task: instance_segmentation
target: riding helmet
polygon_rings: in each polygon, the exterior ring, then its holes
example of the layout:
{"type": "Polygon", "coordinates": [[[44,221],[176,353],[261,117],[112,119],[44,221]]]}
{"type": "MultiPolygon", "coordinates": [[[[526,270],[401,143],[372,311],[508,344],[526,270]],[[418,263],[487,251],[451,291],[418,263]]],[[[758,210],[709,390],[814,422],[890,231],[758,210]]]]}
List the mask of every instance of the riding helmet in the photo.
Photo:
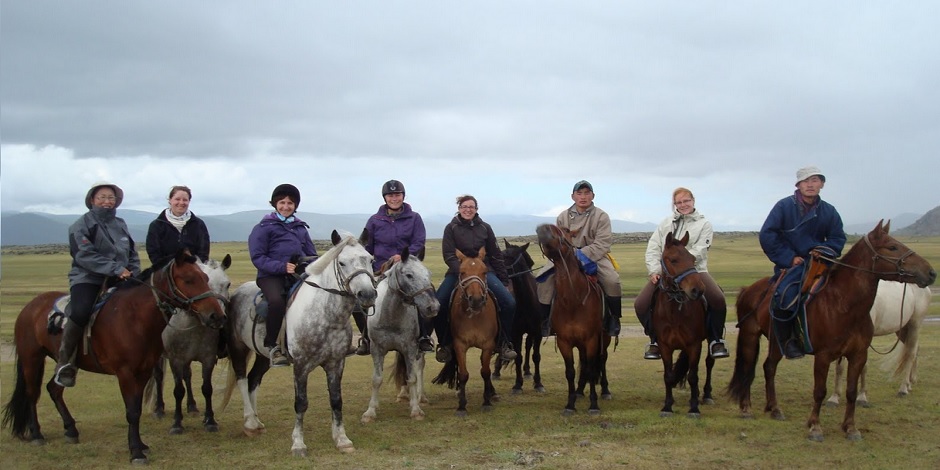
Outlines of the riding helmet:
{"type": "Polygon", "coordinates": [[[270,203],[272,207],[276,207],[277,202],[285,197],[289,197],[295,204],[295,208],[300,206],[300,194],[298,189],[294,185],[285,183],[277,186],[272,193],[270,203]]]}
{"type": "Polygon", "coordinates": [[[383,197],[389,194],[396,193],[402,193],[403,197],[405,194],[405,189],[403,185],[400,181],[396,180],[390,180],[383,184],[382,191],[382,195],[383,197]]]}

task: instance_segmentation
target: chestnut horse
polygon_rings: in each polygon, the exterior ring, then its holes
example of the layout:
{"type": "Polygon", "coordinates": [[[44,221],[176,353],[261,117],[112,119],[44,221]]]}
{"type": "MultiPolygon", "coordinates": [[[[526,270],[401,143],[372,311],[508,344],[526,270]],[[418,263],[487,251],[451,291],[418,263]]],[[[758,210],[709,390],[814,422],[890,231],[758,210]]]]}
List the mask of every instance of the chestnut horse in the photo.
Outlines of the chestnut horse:
{"type": "MultiPolygon", "coordinates": [[[[221,328],[225,321],[224,310],[207,284],[207,277],[196,263],[197,259],[184,249],[163,266],[151,268],[114,291],[100,310],[92,325],[89,352],[79,351],[76,362],[79,368],[89,371],[117,376],[128,422],[128,443],[132,463],[147,463],[148,446],[141,441],[139,427],[144,389],[164,350],[161,334],[175,310],[180,309],[198,318],[203,324],[216,329],[221,328]]],[[[25,306],[17,318],[14,329],[16,356],[16,380],[14,392],[4,410],[3,425],[10,426],[14,436],[35,443],[44,443],[36,411],[47,356],[55,359],[58,354],[61,334],[48,334],[48,317],[56,300],[67,294],[63,292],[44,292],[25,306]]],[[[63,420],[67,442],[78,443],[79,434],[75,422],[63,399],[63,387],[50,380],[46,388],[63,420]]]]}
{"type": "Polygon", "coordinates": [[[452,298],[450,312],[450,326],[453,339],[453,353],[450,360],[433,380],[434,384],[445,384],[452,388],[457,388],[458,398],[458,407],[455,414],[460,417],[466,417],[466,385],[469,379],[466,356],[469,348],[474,347],[481,349],[481,376],[484,382],[483,411],[491,410],[492,402],[498,399],[491,377],[491,367],[492,357],[496,348],[496,338],[498,330],[496,301],[487,289],[486,280],[487,267],[483,261],[487,252],[481,247],[476,257],[469,257],[456,249],[456,254],[460,262],[459,279],[452,298]]]}
{"type": "Polygon", "coordinates": [[[602,323],[604,310],[603,293],[601,287],[583,272],[571,241],[571,234],[566,230],[550,224],[541,224],[536,230],[542,253],[554,263],[555,296],[552,304],[551,325],[556,337],[556,343],[565,363],[565,373],[568,384],[568,400],[562,414],[570,415],[576,412],[575,401],[579,390],[583,391],[586,384],[590,384],[590,401],[589,414],[600,413],[596,385],[600,382],[605,399],[611,395],[607,387],[606,371],[607,349],[612,338],[605,333],[602,323]],[[574,348],[578,348],[580,374],[578,378],[578,388],[575,387],[575,369],[573,353],[574,348]]]}
{"type": "MultiPolygon", "coordinates": [[[[666,236],[661,260],[662,276],[655,292],[655,298],[652,325],[657,337],[664,369],[663,377],[666,391],[665,401],[660,416],[672,416],[673,389],[686,378],[691,389],[689,416],[699,417],[699,382],[698,369],[702,351],[702,343],[706,338],[706,307],[703,297],[705,286],[695,267],[695,258],[686,248],[689,238],[688,231],[680,241],[671,232],[666,236]],[[673,365],[673,353],[676,349],[680,351],[679,359],[673,365]]],[[[708,355],[706,362],[706,377],[703,400],[711,403],[711,374],[715,359],[708,355]]]]}
{"type": "MultiPolygon", "coordinates": [[[[879,280],[894,280],[924,287],[935,282],[936,272],[926,260],[889,235],[890,222],[885,225],[882,221],[869,233],[856,242],[841,260],[828,259],[834,264],[828,275],[828,285],[816,294],[806,306],[809,339],[814,355],[814,376],[813,407],[807,422],[810,440],[823,441],[823,433],[819,421],[820,408],[826,397],[826,382],[831,363],[843,356],[847,359],[846,407],[841,427],[848,440],[860,440],[861,434],[855,425],[855,412],[859,377],[866,364],[868,349],[873,337],[873,327],[869,313],[875,298],[879,280]]],[[[754,378],[761,334],[770,337],[770,279],[765,278],[740,291],[736,305],[739,331],[735,367],[727,393],[738,402],[743,417],[751,417],[750,389],[754,378]]],[[[775,387],[775,372],[782,355],[774,340],[770,340],[769,354],[764,363],[765,386],[767,402],[764,409],[776,420],[786,419],[777,402],[775,387]]]]}

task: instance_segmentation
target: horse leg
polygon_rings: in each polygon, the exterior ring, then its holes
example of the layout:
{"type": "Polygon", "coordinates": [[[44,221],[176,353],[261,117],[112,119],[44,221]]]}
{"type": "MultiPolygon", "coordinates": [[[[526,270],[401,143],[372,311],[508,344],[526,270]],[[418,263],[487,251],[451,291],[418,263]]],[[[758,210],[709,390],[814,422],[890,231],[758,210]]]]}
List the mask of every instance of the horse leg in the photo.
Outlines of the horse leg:
{"type": "MultiPolygon", "coordinates": [[[[897,394],[898,397],[903,397],[909,394],[912,390],[913,385],[916,380],[916,365],[919,346],[919,332],[921,325],[920,323],[909,322],[905,327],[906,332],[902,341],[903,347],[899,353],[901,356],[898,363],[897,374],[901,379],[901,384],[897,394]]],[[[864,375],[862,379],[864,385],[864,375]]]]}
{"type": "MultiPolygon", "coordinates": [[[[522,393],[523,381],[523,359],[522,354],[518,354],[514,361],[514,367],[516,379],[511,392],[514,395],[522,393]]],[[[525,359],[526,369],[528,369],[529,352],[526,348],[525,355],[525,359]]],[[[517,341],[521,341],[521,334],[519,338],[517,341]]]]}
{"type": "Polygon", "coordinates": [[[371,355],[373,360],[372,393],[367,409],[360,418],[361,424],[367,424],[375,420],[377,416],[376,412],[379,405],[379,392],[383,379],[384,358],[385,354],[378,350],[381,347],[373,342],[371,346],[371,355]]]}
{"type": "Polygon", "coordinates": [[[868,400],[867,395],[866,377],[867,373],[867,362],[862,368],[859,378],[859,391],[856,400],[856,406],[860,406],[864,408],[868,408],[871,406],[868,400]]]}
{"type": "MultiPolygon", "coordinates": [[[[15,384],[13,393],[4,408],[3,419],[4,426],[9,425],[12,435],[35,445],[45,445],[45,440],[40,428],[37,415],[37,407],[38,401],[41,396],[45,357],[41,352],[37,350],[31,354],[21,353],[16,362],[15,369],[15,384]]],[[[47,388],[55,386],[54,381],[50,380],[47,388]]],[[[19,341],[17,347],[23,347],[24,341],[19,341]]]]}
{"type": "Polygon", "coordinates": [[[212,397],[213,391],[212,380],[212,376],[216,360],[214,351],[210,358],[202,362],[202,385],[201,389],[205,402],[205,412],[203,422],[204,429],[208,432],[218,432],[219,428],[214,416],[214,410],[212,404],[212,397]]]}
{"type": "Polygon", "coordinates": [[[533,341],[532,350],[532,361],[534,369],[533,382],[533,388],[538,393],[545,393],[546,390],[541,380],[540,368],[541,356],[540,347],[541,345],[539,341],[533,341]]]}
{"type": "Polygon", "coordinates": [[[155,418],[162,419],[165,415],[165,405],[163,393],[165,370],[166,358],[162,356],[160,360],[153,370],[153,379],[155,383],[155,393],[156,395],[153,413],[155,418]]]}
{"type": "Polygon", "coordinates": [[[835,370],[834,389],[831,395],[826,402],[826,406],[838,406],[840,402],[840,389],[842,388],[841,384],[844,372],[844,366],[843,364],[844,358],[840,356],[836,361],[835,370]]]}
{"type": "Polygon", "coordinates": [[[607,346],[610,344],[605,344],[601,352],[600,368],[599,373],[599,379],[601,387],[601,398],[605,400],[612,400],[612,395],[609,388],[606,366],[608,358],[607,346]]]}
{"type": "Polygon", "coordinates": [[[192,372],[190,364],[187,364],[184,370],[185,372],[183,377],[187,401],[187,413],[194,415],[198,415],[199,413],[198,406],[194,397],[192,385],[192,372]]]}
{"type": "Polygon", "coordinates": [[[712,373],[715,362],[715,358],[708,354],[706,354],[705,365],[706,363],[706,377],[705,384],[703,388],[702,403],[708,405],[713,405],[715,402],[712,393],[713,390],[712,385],[712,373]]]}
{"type": "Polygon", "coordinates": [[[294,367],[294,388],[295,396],[294,400],[295,424],[292,433],[292,454],[297,457],[307,457],[307,448],[304,442],[303,433],[303,427],[304,415],[308,407],[307,390],[307,382],[309,371],[307,366],[301,367],[296,363],[294,367]]]}
{"type": "Polygon", "coordinates": [[[456,354],[458,368],[457,383],[458,405],[455,415],[459,417],[466,417],[467,413],[466,406],[467,402],[466,395],[466,385],[469,379],[469,375],[466,362],[466,358],[467,348],[462,344],[458,344],[455,340],[454,345],[454,354],[456,354]]]}
{"type": "Polygon", "coordinates": [[[250,371],[246,377],[238,379],[237,385],[242,394],[243,402],[243,415],[244,419],[243,432],[250,437],[254,436],[264,431],[265,427],[258,417],[257,404],[257,390],[264,375],[270,366],[269,360],[265,357],[257,355],[255,361],[250,371]]]}
{"type": "MultiPolygon", "coordinates": [[[[814,376],[813,405],[811,413],[806,424],[809,430],[808,439],[817,442],[821,442],[824,440],[822,429],[819,422],[819,416],[822,404],[827,392],[826,388],[829,370],[831,362],[824,354],[817,353],[814,359],[814,366],[813,370],[814,376]]],[[[854,404],[855,395],[854,389],[850,398],[848,387],[846,395],[848,408],[850,400],[854,404]]]]}
{"type": "Polygon", "coordinates": [[[148,463],[147,453],[149,453],[149,447],[143,443],[140,434],[140,419],[142,412],[143,390],[150,377],[149,374],[141,377],[125,374],[117,376],[125,407],[125,413],[128,424],[128,445],[132,464],[144,464],[148,463]]]}
{"type": "Polygon", "coordinates": [[[423,376],[420,372],[423,367],[423,361],[424,355],[416,350],[411,352],[407,356],[402,358],[408,366],[407,375],[408,381],[407,385],[409,392],[409,401],[411,412],[411,418],[417,420],[423,420],[425,416],[424,412],[420,407],[423,391],[421,387],[421,383],[423,376]]]}
{"type": "Polygon", "coordinates": [[[530,358],[534,363],[534,350],[539,343],[535,341],[533,335],[530,334],[526,336],[525,344],[524,359],[522,370],[524,378],[532,377],[532,374],[530,364],[530,358]]]}
{"type": "Polygon", "coordinates": [[[700,416],[699,404],[700,396],[698,369],[701,356],[701,342],[695,347],[690,348],[687,352],[689,359],[688,382],[690,389],[690,408],[688,414],[689,417],[696,418],[700,416]]]}
{"type": "Polygon", "coordinates": [[[596,415],[600,413],[600,409],[598,403],[598,398],[597,387],[600,375],[600,365],[601,357],[596,355],[599,344],[589,344],[586,347],[587,352],[583,355],[581,369],[582,382],[586,379],[590,387],[590,391],[589,395],[590,401],[590,405],[588,411],[589,415],[596,415]]]}
{"type": "MultiPolygon", "coordinates": [[[[756,364],[759,356],[761,331],[757,319],[753,316],[749,316],[739,322],[739,330],[732,378],[726,390],[729,396],[738,403],[742,418],[748,419],[753,418],[751,398],[751,389],[755,376],[756,364]]],[[[739,296],[738,311],[739,315],[747,308],[741,303],[743,298],[739,296]]]]}
{"type": "Polygon", "coordinates": [[[852,356],[848,358],[848,367],[846,381],[846,408],[843,422],[841,428],[845,434],[846,438],[851,441],[857,441],[863,439],[855,424],[855,413],[857,398],[857,386],[859,378],[862,374],[867,363],[867,359],[868,351],[867,347],[863,347],[852,356]]]}
{"type": "Polygon", "coordinates": [[[562,355],[565,367],[565,375],[568,386],[568,401],[562,413],[565,416],[569,416],[576,413],[575,402],[577,396],[577,392],[575,386],[575,370],[573,356],[573,349],[566,343],[557,345],[562,355]]]}
{"type": "Polygon", "coordinates": [[[782,357],[780,352],[776,345],[770,342],[769,347],[769,354],[763,365],[765,380],[765,387],[766,403],[764,411],[770,413],[772,418],[778,420],[786,420],[785,415],[779,407],[776,396],[775,385],[775,376],[777,367],[782,357]]]}
{"type": "MultiPolygon", "coordinates": [[[[79,443],[79,433],[77,429],[75,420],[64,401],[63,396],[64,388],[56,384],[50,379],[46,387],[47,391],[62,419],[65,431],[64,435],[68,443],[79,443]]],[[[34,419],[36,423],[37,434],[38,432],[38,417],[36,417],[34,411],[34,419]]]]}
{"type": "Polygon", "coordinates": [[[186,392],[184,384],[186,373],[185,369],[189,369],[188,363],[184,366],[176,362],[172,362],[171,367],[174,380],[174,395],[176,407],[174,413],[174,419],[170,430],[170,434],[182,434],[184,430],[182,423],[183,416],[182,407],[182,402],[186,392]]]}
{"type": "MultiPolygon", "coordinates": [[[[342,408],[342,393],[341,384],[344,370],[345,360],[345,356],[324,367],[326,374],[332,418],[332,437],[337,450],[346,453],[352,453],[355,449],[353,444],[346,434],[343,421],[342,408]]],[[[306,395],[304,395],[304,405],[306,405],[306,395]]]]}
{"type": "Polygon", "coordinates": [[[665,393],[664,404],[660,412],[660,417],[669,417],[673,415],[673,406],[674,402],[673,389],[677,385],[679,378],[676,376],[673,365],[673,352],[670,347],[661,340],[659,342],[661,360],[663,364],[663,378],[665,389],[665,393]]]}
{"type": "Polygon", "coordinates": [[[483,403],[482,408],[484,412],[492,410],[492,400],[498,399],[496,391],[493,385],[490,372],[493,352],[492,350],[485,350],[481,352],[481,377],[484,383],[483,403]]]}

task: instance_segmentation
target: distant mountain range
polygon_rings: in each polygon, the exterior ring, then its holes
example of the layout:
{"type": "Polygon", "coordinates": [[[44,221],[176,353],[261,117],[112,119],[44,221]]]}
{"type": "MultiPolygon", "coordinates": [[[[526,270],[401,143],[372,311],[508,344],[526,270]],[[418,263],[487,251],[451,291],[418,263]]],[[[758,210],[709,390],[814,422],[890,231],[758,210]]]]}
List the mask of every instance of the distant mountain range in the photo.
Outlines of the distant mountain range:
{"type": "MultiPolygon", "coordinates": [[[[0,216],[0,242],[3,246],[20,245],[67,244],[67,228],[78,218],[79,214],[61,215],[42,213],[3,212],[0,216]]],[[[206,223],[213,241],[221,242],[226,241],[245,242],[253,226],[269,211],[258,210],[222,215],[200,216],[206,223]]],[[[333,214],[301,213],[300,217],[309,224],[312,238],[316,240],[328,240],[333,229],[338,229],[359,234],[370,214],[333,214]]],[[[494,231],[498,237],[532,235],[537,225],[544,223],[554,223],[555,218],[526,215],[486,215],[485,220],[493,226],[494,231]]],[[[940,206],[921,216],[909,213],[899,215],[892,219],[893,232],[900,234],[924,236],[940,235],[940,206]]],[[[117,214],[126,221],[136,241],[143,244],[150,222],[156,217],[155,213],[132,210],[119,210],[117,214]]],[[[657,225],[652,223],[638,223],[620,220],[611,220],[614,233],[652,232],[657,225]]],[[[440,238],[446,225],[453,216],[423,216],[429,238],[440,238]]],[[[845,231],[849,234],[865,234],[876,226],[877,220],[869,223],[845,225],[845,231]]],[[[721,227],[716,227],[716,231],[722,231],[721,227]]]]}

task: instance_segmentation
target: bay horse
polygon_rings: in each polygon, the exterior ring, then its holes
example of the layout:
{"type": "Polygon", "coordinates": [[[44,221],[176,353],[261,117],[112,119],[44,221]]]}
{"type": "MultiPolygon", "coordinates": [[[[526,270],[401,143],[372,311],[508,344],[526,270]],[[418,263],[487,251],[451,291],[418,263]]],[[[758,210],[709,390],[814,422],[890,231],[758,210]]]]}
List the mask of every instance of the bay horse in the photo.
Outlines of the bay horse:
{"type": "MultiPolygon", "coordinates": [[[[702,342],[706,340],[706,317],[707,311],[704,299],[705,286],[695,266],[695,257],[686,249],[689,238],[689,232],[678,240],[671,231],[666,235],[661,259],[662,275],[656,290],[652,320],[652,327],[658,340],[664,369],[663,376],[666,394],[661,416],[671,416],[674,402],[673,389],[686,379],[690,388],[690,407],[688,413],[690,417],[699,417],[699,379],[698,370],[702,352],[702,342]],[[673,353],[676,349],[680,352],[678,360],[673,364],[673,353]]],[[[710,355],[706,359],[706,379],[702,401],[711,402],[711,376],[714,360],[710,355]]]]}
{"type": "Polygon", "coordinates": [[[602,323],[604,310],[603,291],[597,282],[591,280],[583,271],[572,244],[570,232],[551,224],[540,224],[536,230],[539,244],[542,252],[554,265],[555,296],[552,304],[551,325],[556,337],[556,343],[565,363],[565,374],[568,384],[568,400],[562,414],[569,415],[576,413],[575,402],[579,390],[583,391],[586,384],[590,385],[590,399],[589,414],[600,414],[596,386],[600,382],[605,399],[611,395],[607,387],[606,370],[607,350],[612,338],[604,331],[602,323]],[[575,383],[574,347],[578,349],[580,370],[577,389],[575,383]]]}
{"type": "Polygon", "coordinates": [[[384,360],[387,353],[394,351],[396,355],[392,373],[400,390],[397,400],[409,402],[412,419],[421,420],[426,415],[420,407],[422,399],[426,400],[423,389],[425,356],[418,348],[417,341],[419,334],[418,316],[426,320],[436,316],[440,306],[436,296],[429,269],[415,256],[411,256],[406,245],[399,254],[401,260],[382,273],[376,289],[377,295],[373,314],[368,317],[368,331],[373,362],[372,393],[368,408],[360,418],[363,424],[375,421],[379,400],[379,392],[383,379],[384,360]]]}
{"type": "MultiPolygon", "coordinates": [[[[874,303],[870,313],[874,329],[874,336],[895,335],[898,341],[885,353],[877,352],[886,356],[881,365],[882,370],[892,372],[894,379],[902,381],[896,396],[905,397],[910,393],[917,378],[916,373],[917,359],[919,347],[919,333],[930,306],[932,294],[929,287],[920,287],[893,281],[880,281],[874,303]]],[[[844,374],[843,362],[841,358],[836,362],[834,391],[825,404],[832,406],[839,405],[841,385],[844,374]]],[[[858,406],[866,407],[870,406],[867,396],[866,383],[867,366],[861,371],[859,392],[856,401],[858,406]]]]}
{"type": "Polygon", "coordinates": [[[484,385],[482,410],[487,411],[491,409],[493,401],[498,400],[491,376],[491,367],[492,357],[496,348],[496,338],[498,330],[497,309],[494,296],[488,292],[486,281],[485,248],[481,247],[476,257],[468,257],[458,249],[456,255],[460,262],[458,282],[452,297],[450,312],[450,327],[453,339],[453,353],[438,375],[432,381],[436,384],[446,384],[450,388],[456,388],[458,396],[458,407],[455,413],[457,417],[466,417],[466,385],[469,379],[466,356],[470,347],[480,348],[481,375],[484,385]]]}
{"type": "MultiPolygon", "coordinates": [[[[87,371],[117,376],[125,408],[125,416],[128,423],[128,446],[132,463],[148,463],[149,448],[141,439],[139,429],[144,389],[164,350],[161,334],[170,316],[179,308],[211,328],[221,328],[225,320],[225,313],[208,286],[206,276],[197,266],[195,257],[184,249],[164,265],[151,267],[139,276],[126,281],[112,293],[93,320],[88,353],[78,352],[76,361],[79,368],[87,371]]],[[[49,316],[56,301],[68,293],[64,292],[46,292],[37,296],[24,307],[16,319],[14,330],[16,365],[14,392],[4,409],[3,426],[9,426],[15,437],[42,445],[46,440],[41,432],[36,409],[47,356],[56,360],[62,335],[48,333],[49,316]]],[[[50,380],[46,388],[64,423],[66,442],[78,443],[79,432],[63,398],[63,387],[50,380]]]]}
{"type": "MultiPolygon", "coordinates": [[[[303,439],[303,418],[308,407],[307,388],[308,375],[317,367],[322,367],[325,372],[332,418],[332,437],[336,448],[343,453],[356,450],[346,434],[342,414],[342,381],[346,356],[353,336],[349,318],[357,303],[364,308],[371,307],[377,298],[372,267],[373,257],[365,248],[369,232],[363,231],[360,237],[334,230],[331,235],[333,247],[306,268],[305,275],[288,306],[284,321],[285,325],[287,351],[292,358],[293,368],[295,422],[292,434],[292,454],[304,458],[308,451],[303,439]]],[[[228,343],[231,368],[223,399],[223,410],[236,383],[242,395],[244,410],[244,434],[252,436],[264,431],[264,424],[258,419],[256,398],[261,379],[270,366],[267,349],[262,346],[265,333],[263,320],[257,325],[254,300],[260,289],[253,280],[240,286],[232,296],[230,317],[231,335],[228,343]],[[250,373],[246,374],[248,360],[253,352],[256,357],[250,373]]]]}
{"type": "MultiPolygon", "coordinates": [[[[514,361],[516,379],[512,389],[513,394],[522,393],[524,378],[532,378],[533,389],[538,393],[546,393],[541,378],[540,370],[541,354],[540,350],[542,338],[540,313],[535,276],[531,273],[535,263],[527,251],[529,243],[520,246],[511,244],[504,239],[505,249],[501,252],[511,283],[510,287],[516,301],[516,314],[514,319],[512,343],[521,346],[520,353],[514,361]],[[523,335],[527,336],[523,344],[523,335]]],[[[500,370],[498,366],[493,373],[493,380],[500,379],[500,370]]]]}
{"type": "MultiPolygon", "coordinates": [[[[813,370],[814,374],[813,407],[806,424],[810,441],[823,441],[823,434],[819,419],[820,408],[826,396],[826,382],[831,363],[844,356],[848,362],[846,393],[847,402],[841,428],[848,440],[861,440],[861,434],[855,425],[855,414],[858,380],[867,360],[867,352],[873,336],[873,327],[869,313],[874,302],[879,280],[894,280],[924,287],[936,281],[936,272],[926,260],[889,235],[890,222],[880,221],[874,229],[854,244],[841,260],[827,259],[835,264],[829,271],[827,284],[805,307],[808,326],[808,340],[814,356],[813,370]]],[[[728,395],[738,402],[743,417],[751,417],[750,389],[754,378],[761,336],[770,336],[770,302],[772,295],[770,278],[764,278],[740,291],[736,304],[739,332],[733,377],[727,389],[728,395]]],[[[764,410],[777,420],[785,419],[777,401],[775,387],[776,368],[783,355],[774,340],[770,340],[768,357],[764,363],[765,387],[767,402],[764,410]]]]}
{"type": "MultiPolygon", "coordinates": [[[[159,419],[164,415],[165,405],[163,397],[163,384],[166,364],[169,360],[174,381],[174,395],[176,406],[170,434],[180,434],[184,433],[182,403],[184,395],[187,401],[186,409],[189,414],[198,414],[199,410],[193,394],[191,362],[201,363],[202,377],[201,391],[205,401],[203,424],[204,429],[209,432],[217,432],[219,428],[215,416],[212,404],[212,375],[218,359],[219,329],[207,327],[193,317],[184,315],[173,315],[162,334],[165,351],[163,357],[153,371],[153,379],[145,391],[145,401],[159,419]]],[[[232,258],[227,254],[222,261],[210,259],[205,262],[197,261],[198,266],[208,276],[208,285],[225,309],[229,300],[229,291],[231,282],[225,271],[231,266],[232,258]]]]}

